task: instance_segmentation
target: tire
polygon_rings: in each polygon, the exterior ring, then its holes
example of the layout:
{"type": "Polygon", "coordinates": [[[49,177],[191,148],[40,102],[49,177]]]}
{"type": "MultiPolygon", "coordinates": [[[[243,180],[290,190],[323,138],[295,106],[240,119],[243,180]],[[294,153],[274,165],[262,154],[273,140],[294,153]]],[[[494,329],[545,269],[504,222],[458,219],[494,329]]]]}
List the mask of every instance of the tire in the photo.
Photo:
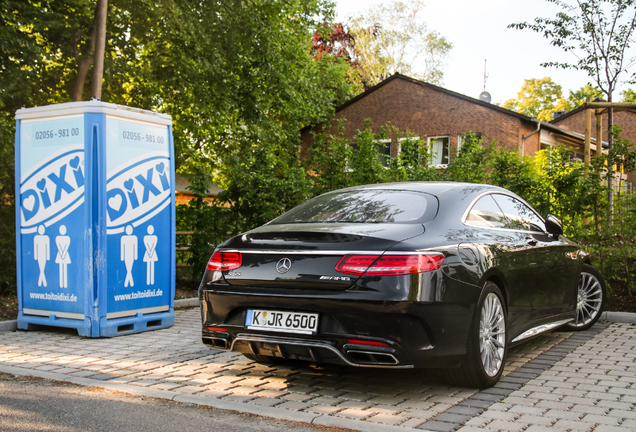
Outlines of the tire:
{"type": "Polygon", "coordinates": [[[601,315],[605,305],[607,294],[606,284],[604,278],[596,269],[589,265],[584,264],[580,275],[577,293],[576,317],[574,321],[565,325],[563,329],[573,331],[582,331],[590,328],[597,322],[601,315]]]}
{"type": "Polygon", "coordinates": [[[504,369],[508,345],[507,334],[507,313],[502,294],[497,285],[489,281],[485,285],[476,306],[469,333],[466,358],[459,368],[445,370],[444,374],[447,380],[454,384],[459,385],[480,388],[489,388],[498,382],[504,369]]]}
{"type": "Polygon", "coordinates": [[[243,353],[243,356],[250,360],[254,361],[258,363],[271,364],[281,364],[289,362],[289,360],[282,358],[278,357],[261,355],[249,354],[243,353]]]}

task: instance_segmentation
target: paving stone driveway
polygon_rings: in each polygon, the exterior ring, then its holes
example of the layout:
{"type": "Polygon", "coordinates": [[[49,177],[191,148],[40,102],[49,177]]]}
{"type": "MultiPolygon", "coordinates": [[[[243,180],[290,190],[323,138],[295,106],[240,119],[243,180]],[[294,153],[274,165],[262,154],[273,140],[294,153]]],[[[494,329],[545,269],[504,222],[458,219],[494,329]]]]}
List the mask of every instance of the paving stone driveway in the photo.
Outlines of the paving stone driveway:
{"type": "Polygon", "coordinates": [[[25,332],[0,332],[0,372],[31,374],[153,396],[276,417],[369,431],[406,430],[410,428],[438,431],[504,430],[509,431],[573,430],[590,431],[636,430],[636,348],[636,327],[631,324],[598,325],[586,333],[551,333],[511,350],[505,370],[506,376],[496,387],[480,392],[473,389],[449,386],[428,371],[369,369],[328,366],[318,367],[298,364],[271,367],[251,362],[241,355],[206,349],[201,343],[198,309],[176,310],[176,323],[172,328],[108,339],[87,339],[62,329],[25,332]]]}

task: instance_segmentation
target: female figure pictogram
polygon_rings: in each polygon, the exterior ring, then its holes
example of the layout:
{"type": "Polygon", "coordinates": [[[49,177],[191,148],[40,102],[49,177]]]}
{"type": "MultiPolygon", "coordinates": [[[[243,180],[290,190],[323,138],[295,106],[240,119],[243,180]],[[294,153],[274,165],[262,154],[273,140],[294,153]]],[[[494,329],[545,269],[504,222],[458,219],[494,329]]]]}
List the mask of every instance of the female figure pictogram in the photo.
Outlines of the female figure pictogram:
{"type": "Polygon", "coordinates": [[[148,235],[144,236],[144,244],[146,249],[143,261],[147,263],[147,285],[154,285],[154,278],[155,262],[158,261],[158,257],[156,253],[156,248],[158,240],[156,235],[153,235],[154,231],[154,227],[150,224],[147,229],[148,235]]]}
{"type": "Polygon", "coordinates": [[[65,225],[61,225],[59,228],[60,235],[55,238],[58,251],[55,262],[59,264],[59,284],[60,288],[68,288],[68,271],[67,267],[71,262],[69,250],[71,240],[69,236],[66,235],[66,229],[65,225]]]}

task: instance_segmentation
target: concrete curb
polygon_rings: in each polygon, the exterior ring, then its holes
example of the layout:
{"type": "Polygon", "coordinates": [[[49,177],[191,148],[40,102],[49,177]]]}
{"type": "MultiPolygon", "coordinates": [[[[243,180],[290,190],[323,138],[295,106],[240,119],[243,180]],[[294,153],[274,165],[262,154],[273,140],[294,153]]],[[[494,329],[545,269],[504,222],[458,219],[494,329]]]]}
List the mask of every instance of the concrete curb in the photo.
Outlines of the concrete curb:
{"type": "MultiPolygon", "coordinates": [[[[174,305],[174,309],[181,309],[195,307],[199,307],[199,302],[198,298],[191,298],[187,299],[183,299],[175,300],[174,305]]],[[[17,320],[11,320],[7,321],[0,321],[0,332],[9,332],[17,330],[17,320]]]]}
{"type": "Polygon", "coordinates": [[[9,321],[1,321],[0,324],[0,332],[9,332],[17,330],[17,320],[11,320],[9,321]]]}
{"type": "Polygon", "coordinates": [[[188,299],[183,299],[175,300],[174,303],[174,308],[177,309],[181,309],[193,307],[199,307],[199,299],[197,298],[190,298],[188,299]]]}
{"type": "Polygon", "coordinates": [[[636,323],[636,313],[622,312],[617,312],[607,311],[603,312],[600,318],[601,321],[607,321],[613,323],[636,323]]]}
{"type": "Polygon", "coordinates": [[[113,383],[87,378],[75,377],[57,373],[36,370],[12,366],[4,366],[0,364],[0,372],[16,375],[32,376],[51,380],[75,384],[87,387],[94,387],[139,396],[163,399],[192,404],[208,406],[215,408],[245,413],[282,420],[303,422],[327,426],[332,426],[367,432],[404,432],[407,428],[376,423],[367,423],[363,421],[292,411],[287,410],[283,408],[269,407],[202,396],[186,395],[164,390],[154,389],[127,384],[113,383]]]}

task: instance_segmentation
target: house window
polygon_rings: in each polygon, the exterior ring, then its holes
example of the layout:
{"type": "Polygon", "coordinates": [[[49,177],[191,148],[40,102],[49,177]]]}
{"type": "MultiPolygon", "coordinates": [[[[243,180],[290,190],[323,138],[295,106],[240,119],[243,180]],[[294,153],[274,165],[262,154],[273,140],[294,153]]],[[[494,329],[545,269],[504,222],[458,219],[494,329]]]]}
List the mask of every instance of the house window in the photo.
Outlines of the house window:
{"type": "Polygon", "coordinates": [[[429,148],[432,154],[431,165],[436,166],[443,166],[449,164],[449,141],[450,141],[448,136],[439,136],[437,137],[432,137],[428,138],[428,142],[429,148]]]}
{"type": "MultiPolygon", "coordinates": [[[[380,140],[374,141],[379,144],[378,149],[378,153],[377,158],[380,163],[386,168],[389,166],[389,162],[391,157],[391,140],[388,139],[384,140],[380,140]]],[[[350,145],[353,151],[354,158],[359,154],[359,146],[357,142],[351,142],[350,145]]]]}
{"type": "Polygon", "coordinates": [[[465,141],[468,137],[469,135],[473,135],[475,137],[479,140],[481,140],[482,133],[476,132],[478,133],[472,132],[469,133],[465,133],[458,136],[458,140],[457,155],[459,155],[460,150],[465,141]]]}
{"type": "Polygon", "coordinates": [[[421,142],[419,137],[407,137],[398,139],[398,152],[401,156],[402,166],[414,166],[419,165],[420,161],[420,150],[421,142]]]}
{"type": "Polygon", "coordinates": [[[385,140],[381,140],[375,141],[380,144],[379,149],[378,159],[386,169],[389,165],[389,163],[391,156],[391,140],[387,139],[385,140]]]}

